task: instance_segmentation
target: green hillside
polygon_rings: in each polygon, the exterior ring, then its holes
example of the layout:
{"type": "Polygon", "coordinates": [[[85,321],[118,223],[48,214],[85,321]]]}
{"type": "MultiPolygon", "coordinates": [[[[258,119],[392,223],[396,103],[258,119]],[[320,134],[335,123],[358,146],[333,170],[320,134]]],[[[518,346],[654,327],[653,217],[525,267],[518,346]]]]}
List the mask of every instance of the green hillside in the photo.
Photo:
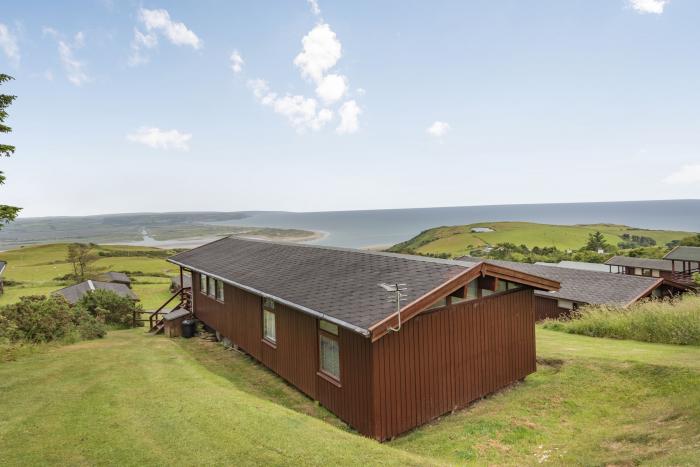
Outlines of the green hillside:
{"type": "MultiPolygon", "coordinates": [[[[8,263],[4,275],[6,285],[4,294],[0,296],[0,305],[16,302],[21,296],[34,295],[46,295],[56,290],[71,284],[58,279],[72,272],[71,266],[66,259],[68,244],[63,243],[24,247],[0,253],[0,259],[8,263]]],[[[170,276],[180,272],[177,267],[165,261],[165,256],[174,252],[155,248],[143,247],[99,245],[96,250],[98,254],[106,255],[96,261],[95,265],[103,271],[122,271],[130,274],[133,284],[133,290],[140,298],[144,309],[154,309],[161,305],[169,296],[170,276]]]]}
{"type": "Polygon", "coordinates": [[[578,250],[586,244],[589,234],[600,231],[610,245],[616,245],[623,240],[621,236],[625,234],[648,237],[654,239],[658,246],[664,246],[669,242],[693,235],[691,232],[656,230],[648,230],[612,224],[568,225],[555,225],[524,222],[485,222],[458,226],[446,226],[430,229],[405,242],[395,245],[389,251],[400,252],[412,252],[422,254],[449,254],[453,257],[468,254],[472,249],[506,242],[518,245],[524,244],[529,248],[554,246],[561,250],[578,250]],[[492,232],[472,232],[476,228],[490,228],[492,232]]]}

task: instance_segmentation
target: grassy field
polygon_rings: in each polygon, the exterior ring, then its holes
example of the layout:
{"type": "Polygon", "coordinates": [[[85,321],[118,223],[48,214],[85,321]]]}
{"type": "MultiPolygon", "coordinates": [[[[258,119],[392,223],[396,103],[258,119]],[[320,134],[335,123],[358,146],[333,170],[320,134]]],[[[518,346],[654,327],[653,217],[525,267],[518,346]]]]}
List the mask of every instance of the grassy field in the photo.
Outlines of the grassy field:
{"type": "MultiPolygon", "coordinates": [[[[5,292],[0,298],[0,305],[16,302],[22,296],[38,294],[48,294],[67,285],[55,279],[71,272],[71,265],[66,261],[67,243],[25,247],[0,253],[0,259],[8,262],[4,275],[5,281],[15,281],[20,284],[5,286],[5,292]]],[[[170,279],[161,275],[176,275],[180,269],[160,258],[149,257],[144,254],[150,251],[162,252],[163,250],[145,247],[115,246],[101,245],[100,250],[106,252],[128,252],[134,256],[102,257],[94,264],[104,271],[125,271],[139,274],[132,276],[133,290],[140,298],[144,309],[152,309],[161,305],[170,295],[169,291],[170,279]]]]}
{"type": "Polygon", "coordinates": [[[410,249],[420,253],[448,253],[455,256],[467,255],[472,248],[508,242],[518,245],[524,244],[530,248],[537,246],[542,247],[555,246],[561,250],[571,249],[575,250],[585,246],[590,233],[601,231],[610,245],[615,245],[622,240],[620,236],[625,233],[654,238],[659,246],[665,245],[673,240],[678,240],[694,234],[687,232],[637,229],[625,226],[606,224],[582,225],[554,225],[523,222],[488,222],[458,226],[439,227],[425,231],[404,243],[398,245],[390,251],[406,250],[410,249]],[[471,228],[485,227],[493,229],[493,232],[473,233],[471,228]]]}
{"type": "Polygon", "coordinates": [[[106,339],[57,348],[0,365],[1,410],[0,425],[0,464],[147,464],[328,465],[435,464],[584,465],[697,465],[700,458],[700,347],[662,345],[584,337],[538,329],[538,372],[525,381],[471,406],[382,445],[352,433],[342,422],[246,356],[200,339],[185,340],[146,336],[141,330],[111,332],[106,339]]]}

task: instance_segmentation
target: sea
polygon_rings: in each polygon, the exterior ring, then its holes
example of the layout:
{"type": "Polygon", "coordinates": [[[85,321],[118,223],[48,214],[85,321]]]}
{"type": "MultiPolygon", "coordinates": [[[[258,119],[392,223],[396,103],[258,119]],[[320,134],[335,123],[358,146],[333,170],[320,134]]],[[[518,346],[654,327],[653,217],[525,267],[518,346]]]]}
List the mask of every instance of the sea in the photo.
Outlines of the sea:
{"type": "Polygon", "coordinates": [[[588,203],[528,204],[397,209],[318,212],[264,212],[252,213],[249,217],[223,223],[228,225],[302,229],[323,232],[322,237],[309,243],[352,248],[376,248],[389,246],[409,239],[426,229],[441,226],[460,225],[481,222],[510,221],[521,221],[568,225],[601,223],[622,224],[640,228],[700,232],[700,200],[664,200],[659,201],[604,202],[588,203]]]}

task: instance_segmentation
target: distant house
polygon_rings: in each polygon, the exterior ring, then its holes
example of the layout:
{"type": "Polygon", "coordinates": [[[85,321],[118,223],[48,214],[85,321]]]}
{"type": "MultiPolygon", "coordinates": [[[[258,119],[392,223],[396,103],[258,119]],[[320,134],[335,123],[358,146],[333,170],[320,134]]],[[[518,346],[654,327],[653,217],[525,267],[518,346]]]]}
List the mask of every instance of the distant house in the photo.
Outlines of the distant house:
{"type": "MultiPolygon", "coordinates": [[[[560,289],[552,292],[542,291],[535,291],[535,314],[537,320],[567,316],[573,311],[586,304],[599,305],[610,305],[626,307],[646,297],[659,297],[679,291],[667,287],[662,278],[623,275],[611,274],[607,272],[523,263],[508,261],[486,259],[486,263],[506,267],[513,270],[549,279],[560,283],[560,289]]],[[[457,260],[474,263],[483,259],[466,256],[457,260]]]]}
{"type": "Polygon", "coordinates": [[[87,281],[55,291],[52,295],[62,295],[70,304],[74,304],[78,302],[82,296],[95,290],[108,290],[124,297],[130,298],[133,300],[138,300],[138,298],[130,288],[124,284],[89,280],[87,281]]]}
{"type": "Polygon", "coordinates": [[[672,276],[673,280],[684,283],[689,283],[695,285],[692,275],[700,273],[700,247],[684,246],[678,246],[664,256],[664,259],[671,262],[672,276]]]}
{"type": "Polygon", "coordinates": [[[3,276],[7,263],[4,261],[0,261],[0,294],[4,294],[4,281],[3,276]]]}
{"type": "Polygon", "coordinates": [[[387,440],[526,377],[536,369],[533,294],[534,290],[553,291],[559,288],[558,282],[489,263],[468,264],[463,262],[379,252],[251,240],[229,237],[171,257],[169,261],[192,274],[193,313],[199,320],[341,418],[359,432],[379,440],[387,440]]]}
{"type": "Polygon", "coordinates": [[[672,275],[672,262],[662,259],[653,259],[623,256],[614,256],[604,263],[609,267],[609,272],[632,275],[652,277],[662,277],[670,279],[672,275]]]}
{"type": "Polygon", "coordinates": [[[120,272],[107,272],[102,275],[105,282],[118,283],[123,284],[129,287],[131,287],[132,282],[128,275],[124,273],[120,272]]]}

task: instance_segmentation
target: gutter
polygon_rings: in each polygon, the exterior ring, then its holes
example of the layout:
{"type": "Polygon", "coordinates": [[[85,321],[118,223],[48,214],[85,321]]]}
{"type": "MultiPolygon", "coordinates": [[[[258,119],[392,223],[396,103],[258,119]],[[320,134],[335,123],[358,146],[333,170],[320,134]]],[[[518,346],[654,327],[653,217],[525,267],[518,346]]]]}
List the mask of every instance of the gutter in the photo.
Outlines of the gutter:
{"type": "Polygon", "coordinates": [[[260,296],[264,298],[269,298],[277,302],[305,313],[332,323],[362,335],[365,337],[370,337],[370,331],[330,316],[326,314],[292,302],[268,293],[266,293],[252,287],[241,284],[231,280],[179,262],[168,257],[167,261],[171,263],[214,278],[228,284],[260,296]]]}

